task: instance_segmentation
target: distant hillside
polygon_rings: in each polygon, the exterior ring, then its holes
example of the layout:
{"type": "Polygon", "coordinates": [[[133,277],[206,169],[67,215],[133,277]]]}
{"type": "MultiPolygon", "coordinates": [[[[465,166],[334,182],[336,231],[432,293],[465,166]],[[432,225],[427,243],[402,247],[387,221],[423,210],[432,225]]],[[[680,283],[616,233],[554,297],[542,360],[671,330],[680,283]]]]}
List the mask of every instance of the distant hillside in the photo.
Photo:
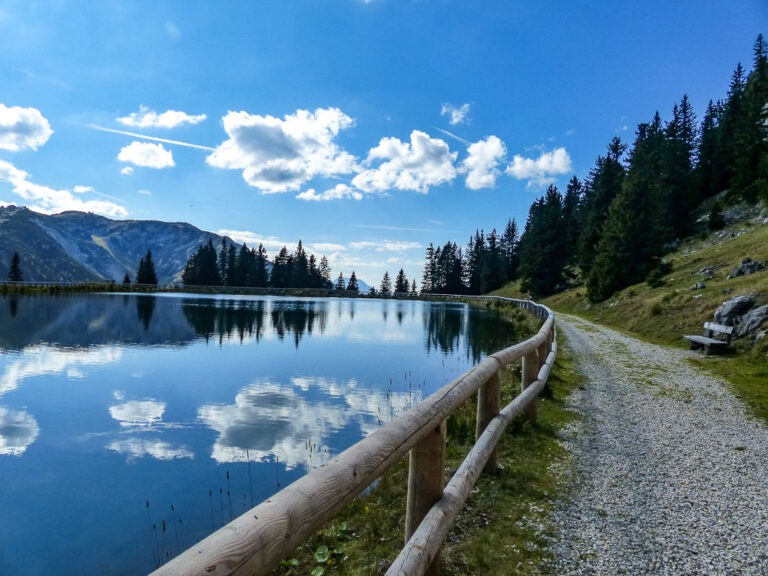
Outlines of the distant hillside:
{"type": "Polygon", "coordinates": [[[201,230],[187,223],[170,223],[157,221],[115,220],[89,213],[71,211],[53,215],[39,214],[24,207],[8,206],[0,208],[0,279],[6,279],[12,254],[16,251],[20,256],[24,280],[33,282],[122,281],[126,273],[135,280],[137,265],[147,250],[151,250],[159,284],[164,285],[178,280],[189,257],[200,245],[211,239],[218,248],[222,236],[201,230]]]}

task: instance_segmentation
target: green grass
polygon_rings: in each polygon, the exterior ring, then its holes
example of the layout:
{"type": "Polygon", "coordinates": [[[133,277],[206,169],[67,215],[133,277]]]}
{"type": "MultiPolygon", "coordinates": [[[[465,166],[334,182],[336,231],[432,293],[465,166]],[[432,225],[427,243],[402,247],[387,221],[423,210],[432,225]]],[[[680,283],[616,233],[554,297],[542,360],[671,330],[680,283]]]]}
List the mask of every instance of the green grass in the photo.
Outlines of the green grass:
{"type": "MultiPolygon", "coordinates": [[[[558,440],[558,431],[576,416],[564,406],[566,398],[580,383],[580,377],[575,373],[572,360],[561,348],[555,367],[539,403],[537,424],[532,425],[519,418],[509,426],[498,447],[498,469],[496,473],[483,475],[449,535],[441,555],[441,573],[445,575],[476,575],[537,574],[547,553],[544,537],[554,529],[546,523],[547,513],[560,493],[562,477],[558,470],[566,468],[568,456],[558,440]]],[[[381,575],[403,546],[407,467],[405,460],[384,476],[367,496],[356,499],[342,513],[307,542],[274,573],[282,575],[381,575]]],[[[447,467],[451,474],[457,468],[474,441],[475,401],[470,400],[452,415],[448,422],[447,467]]],[[[507,403],[519,388],[519,367],[502,371],[503,400],[507,403]]]]}
{"type": "MultiPolygon", "coordinates": [[[[731,226],[723,231],[689,239],[668,257],[673,270],[662,278],[661,286],[652,287],[644,283],[631,286],[615,294],[605,302],[593,305],[587,301],[585,288],[581,286],[541,301],[557,312],[571,313],[612,327],[649,341],[678,348],[688,348],[684,334],[701,334],[703,322],[713,320],[714,311],[725,301],[741,294],[754,294],[757,306],[768,304],[768,270],[731,279],[726,278],[745,257],[768,262],[768,226],[750,222],[743,222],[731,226]],[[716,267],[711,280],[696,273],[706,267],[716,267]],[[706,284],[704,289],[691,289],[698,281],[706,284]]],[[[699,356],[692,362],[731,383],[733,392],[745,401],[755,415],[768,421],[768,338],[754,345],[748,338],[733,340],[732,351],[722,356],[699,356]]],[[[505,296],[519,296],[519,288],[513,284],[496,293],[505,296]]]]}

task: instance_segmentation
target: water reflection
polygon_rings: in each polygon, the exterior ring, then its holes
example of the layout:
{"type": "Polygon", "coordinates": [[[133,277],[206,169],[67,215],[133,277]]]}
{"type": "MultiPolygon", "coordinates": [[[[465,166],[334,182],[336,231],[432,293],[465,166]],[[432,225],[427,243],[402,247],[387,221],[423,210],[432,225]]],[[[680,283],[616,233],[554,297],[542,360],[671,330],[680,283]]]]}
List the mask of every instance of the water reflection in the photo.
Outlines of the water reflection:
{"type": "Polygon", "coordinates": [[[468,367],[467,359],[501,347],[490,337],[510,328],[487,310],[474,311],[463,305],[387,300],[214,297],[183,295],[87,295],[20,297],[13,303],[0,297],[0,511],[0,549],[14,549],[13,557],[3,557],[2,573],[59,574],[99,573],[107,564],[111,574],[145,574],[161,561],[202,537],[251,504],[269,497],[280,484],[287,484],[383,426],[468,367]],[[184,535],[176,541],[176,529],[183,517],[184,535]],[[497,326],[493,329],[477,326],[485,321],[497,326]],[[61,528],[51,537],[50,524],[61,528]]]}
{"type": "Polygon", "coordinates": [[[109,409],[110,415],[124,427],[142,426],[147,427],[160,423],[166,408],[166,403],[153,400],[136,400],[126,402],[122,404],[111,406],[109,409]]]}
{"type": "Polygon", "coordinates": [[[82,367],[115,363],[119,363],[123,355],[123,351],[117,348],[109,347],[81,351],[69,350],[57,350],[40,345],[24,350],[23,354],[16,357],[10,356],[3,356],[7,363],[0,375],[0,397],[20,387],[21,383],[26,379],[48,374],[64,374],[71,379],[81,378],[83,374],[82,367]]]}
{"type": "Polygon", "coordinates": [[[131,463],[138,459],[147,456],[163,461],[171,460],[179,458],[194,458],[194,453],[186,448],[174,448],[170,443],[160,440],[152,440],[135,437],[131,437],[123,440],[116,440],[107,444],[107,449],[118,453],[126,457],[127,461],[131,463]]]}
{"type": "Polygon", "coordinates": [[[21,456],[26,450],[36,439],[39,433],[39,427],[35,418],[25,411],[14,411],[0,406],[0,455],[21,456]]]}

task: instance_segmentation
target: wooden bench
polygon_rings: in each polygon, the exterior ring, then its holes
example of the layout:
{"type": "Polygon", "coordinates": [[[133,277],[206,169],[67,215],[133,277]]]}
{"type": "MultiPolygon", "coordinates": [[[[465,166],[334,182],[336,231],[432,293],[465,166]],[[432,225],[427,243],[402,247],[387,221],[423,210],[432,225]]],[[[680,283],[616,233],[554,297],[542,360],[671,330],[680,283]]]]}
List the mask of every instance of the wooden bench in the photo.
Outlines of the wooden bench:
{"type": "Polygon", "coordinates": [[[704,335],[686,335],[683,337],[689,340],[691,350],[701,349],[705,349],[705,354],[709,355],[711,351],[719,351],[724,349],[730,345],[734,327],[711,322],[704,322],[704,335]]]}

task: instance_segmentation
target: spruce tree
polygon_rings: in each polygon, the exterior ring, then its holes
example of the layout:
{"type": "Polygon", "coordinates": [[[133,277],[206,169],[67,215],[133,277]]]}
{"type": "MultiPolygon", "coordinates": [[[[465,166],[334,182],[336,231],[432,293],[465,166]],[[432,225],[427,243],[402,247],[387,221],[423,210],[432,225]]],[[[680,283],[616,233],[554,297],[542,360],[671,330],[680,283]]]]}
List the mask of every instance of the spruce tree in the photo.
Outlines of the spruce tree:
{"type": "Polygon", "coordinates": [[[23,282],[23,274],[20,265],[20,258],[18,252],[14,252],[11,258],[9,270],[7,277],[9,282],[23,282]]]}
{"type": "Polygon", "coordinates": [[[355,272],[353,271],[347,284],[346,289],[348,291],[355,292],[355,293],[359,292],[359,287],[355,272]]]}
{"type": "Polygon", "coordinates": [[[151,251],[148,249],[146,255],[140,259],[137,272],[136,278],[137,284],[156,285],[158,281],[152,257],[151,251]]]}
{"type": "Polygon", "coordinates": [[[611,203],[620,191],[626,172],[622,160],[627,147],[618,137],[614,137],[609,144],[606,155],[598,157],[595,167],[591,170],[586,181],[583,205],[581,212],[581,229],[578,248],[580,265],[584,276],[588,276],[594,259],[596,247],[601,234],[601,230],[611,203]]]}
{"type": "Polygon", "coordinates": [[[636,141],[630,156],[629,169],[621,191],[610,207],[597,248],[594,264],[587,279],[587,291],[590,301],[603,301],[616,291],[645,279],[649,272],[659,265],[663,252],[665,239],[669,238],[668,215],[668,189],[664,179],[665,161],[661,153],[664,147],[665,137],[658,114],[651,123],[641,124],[638,128],[636,141]]]}
{"type": "Polygon", "coordinates": [[[267,268],[268,255],[266,250],[260,242],[255,254],[253,286],[256,287],[266,287],[269,282],[269,274],[267,268]]]}
{"type": "Polygon", "coordinates": [[[409,290],[409,283],[402,267],[399,271],[395,281],[395,286],[394,290],[396,294],[407,294],[409,290]]]}
{"type": "Polygon", "coordinates": [[[389,271],[385,272],[381,282],[379,291],[380,295],[385,296],[390,296],[392,291],[392,286],[390,277],[388,272],[389,271]]]}
{"type": "Polygon", "coordinates": [[[346,288],[346,283],[342,273],[339,273],[335,286],[334,285],[335,290],[345,290],[346,288]]]}

